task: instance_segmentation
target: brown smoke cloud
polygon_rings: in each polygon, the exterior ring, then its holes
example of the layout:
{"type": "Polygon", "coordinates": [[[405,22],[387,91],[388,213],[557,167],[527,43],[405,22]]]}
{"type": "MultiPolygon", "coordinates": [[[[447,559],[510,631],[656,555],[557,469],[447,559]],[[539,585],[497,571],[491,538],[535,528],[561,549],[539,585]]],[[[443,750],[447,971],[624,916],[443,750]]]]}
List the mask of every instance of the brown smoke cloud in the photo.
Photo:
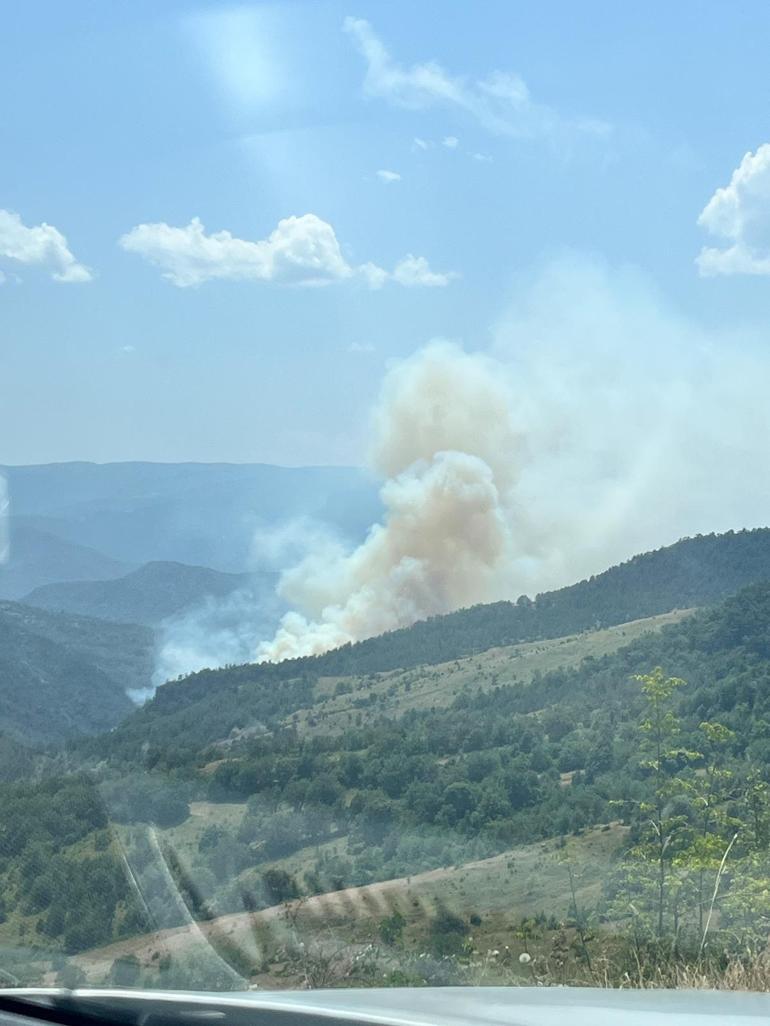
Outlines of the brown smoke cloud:
{"type": "Polygon", "coordinates": [[[449,342],[434,342],[392,369],[386,377],[373,419],[372,468],[387,478],[381,493],[386,515],[357,549],[349,553],[330,548],[314,554],[283,575],[280,594],[301,611],[285,615],[273,640],[259,647],[258,659],[274,661],[323,651],[469,604],[487,601],[510,593],[510,570],[514,556],[515,519],[510,500],[515,481],[520,443],[511,418],[512,398],[496,364],[482,355],[469,355],[449,342]]]}

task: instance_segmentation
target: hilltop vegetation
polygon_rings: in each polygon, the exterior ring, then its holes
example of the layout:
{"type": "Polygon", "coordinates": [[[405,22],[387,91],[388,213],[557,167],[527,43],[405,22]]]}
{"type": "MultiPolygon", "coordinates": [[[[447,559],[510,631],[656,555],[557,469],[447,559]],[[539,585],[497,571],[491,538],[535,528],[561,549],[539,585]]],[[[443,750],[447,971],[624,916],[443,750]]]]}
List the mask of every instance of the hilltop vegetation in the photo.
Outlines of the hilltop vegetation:
{"type": "Polygon", "coordinates": [[[265,721],[306,706],[306,699],[319,678],[356,677],[441,664],[497,647],[567,636],[679,610],[711,605],[750,583],[770,578],[770,528],[685,539],[672,546],[644,554],[587,581],[528,600],[479,606],[427,621],[318,656],[285,661],[275,665],[248,665],[200,672],[160,687],[154,699],[130,718],[104,747],[133,759],[146,740],[164,745],[169,738],[180,749],[195,749],[253,721],[265,721]]]}
{"type": "Polygon", "coordinates": [[[365,673],[445,661],[498,646],[547,638],[554,638],[628,622],[674,610],[713,605],[752,583],[770,579],[770,528],[689,537],[669,546],[636,556],[626,562],[572,586],[537,595],[534,601],[524,596],[513,602],[501,602],[478,606],[420,622],[408,628],[339,649],[318,659],[324,674],[365,673]]]}

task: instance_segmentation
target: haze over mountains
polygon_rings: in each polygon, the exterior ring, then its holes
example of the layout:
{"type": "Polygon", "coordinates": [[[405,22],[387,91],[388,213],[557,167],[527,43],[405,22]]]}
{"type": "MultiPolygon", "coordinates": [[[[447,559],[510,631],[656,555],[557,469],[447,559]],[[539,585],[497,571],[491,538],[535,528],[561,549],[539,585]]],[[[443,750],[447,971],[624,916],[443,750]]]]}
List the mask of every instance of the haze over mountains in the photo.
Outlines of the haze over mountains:
{"type": "Polygon", "coordinates": [[[88,546],[69,541],[51,532],[49,523],[42,518],[14,516],[10,518],[10,551],[8,561],[0,566],[0,598],[19,599],[35,588],[62,581],[108,579],[120,576],[132,569],[132,565],[112,558],[88,546]]]}
{"type": "Polygon", "coordinates": [[[9,558],[0,568],[0,599],[21,600],[22,606],[7,601],[2,608],[2,628],[6,642],[0,684],[0,727],[31,740],[52,740],[113,725],[132,708],[126,694],[151,694],[153,683],[190,668],[249,657],[251,635],[244,636],[244,618],[254,631],[269,633],[284,607],[275,597],[276,569],[295,557],[310,536],[322,534],[355,544],[379,509],[375,487],[361,471],[344,468],[286,468],[258,465],[68,464],[1,468],[10,497],[9,558]],[[191,643],[205,633],[217,650],[191,643]]]}
{"type": "Polygon", "coordinates": [[[360,469],[331,467],[287,468],[264,465],[123,463],[119,464],[70,463],[33,466],[0,467],[10,497],[9,558],[0,567],[0,598],[17,600],[50,609],[126,623],[150,625],[159,632],[152,643],[156,664],[148,678],[131,686],[135,694],[148,693],[154,682],[201,666],[248,659],[260,638],[269,634],[286,606],[275,598],[276,572],[305,553],[309,541],[323,537],[346,545],[358,543],[381,509],[375,485],[360,469]]]}
{"type": "MultiPolygon", "coordinates": [[[[175,561],[235,573],[258,569],[274,569],[274,554],[267,538],[260,547],[260,534],[299,521],[319,523],[348,541],[358,541],[381,511],[375,483],[361,469],[333,467],[291,468],[257,464],[66,463],[34,466],[0,466],[0,472],[6,477],[11,509],[11,556],[8,566],[0,569],[0,592],[17,559],[14,551],[30,529],[90,551],[82,555],[82,570],[68,563],[55,578],[56,566],[51,566],[49,580],[104,580],[150,561],[175,561]],[[97,561],[92,550],[121,565],[107,573],[97,561]]],[[[48,581],[32,580],[14,585],[17,597],[48,581]]]]}
{"type": "Polygon", "coordinates": [[[32,590],[23,600],[30,605],[121,622],[158,626],[165,620],[195,606],[208,598],[221,599],[237,591],[248,591],[259,604],[261,594],[266,600],[274,593],[279,575],[270,572],[244,573],[229,573],[169,561],[154,561],[146,564],[122,577],[101,581],[86,580],[49,584],[32,590]]]}

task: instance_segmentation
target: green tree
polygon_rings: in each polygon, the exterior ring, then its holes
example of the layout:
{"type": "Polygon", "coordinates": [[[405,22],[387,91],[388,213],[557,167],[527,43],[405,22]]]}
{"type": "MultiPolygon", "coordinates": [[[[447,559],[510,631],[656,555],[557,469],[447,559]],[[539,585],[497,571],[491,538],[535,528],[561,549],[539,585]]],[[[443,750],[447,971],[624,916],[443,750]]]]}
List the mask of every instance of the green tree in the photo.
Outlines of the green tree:
{"type": "Polygon", "coordinates": [[[740,821],[730,815],[727,804],[732,796],[733,772],[726,764],[727,749],[735,741],[735,733],[720,723],[703,721],[699,726],[704,756],[704,766],[693,778],[689,785],[691,799],[696,818],[697,827],[688,850],[681,855],[678,861],[681,866],[695,869],[697,876],[697,908],[699,937],[703,937],[707,907],[711,891],[706,885],[710,873],[718,873],[729,838],[740,828],[740,821]]]}
{"type": "Polygon", "coordinates": [[[667,677],[658,666],[649,674],[635,675],[633,679],[640,684],[644,702],[643,717],[639,725],[640,768],[647,776],[647,795],[637,802],[636,841],[629,851],[621,871],[621,883],[615,897],[615,912],[632,912],[636,944],[651,935],[659,945],[665,934],[669,913],[675,944],[680,924],[683,874],[672,877],[672,868],[691,842],[689,788],[678,771],[689,763],[702,759],[701,753],[686,749],[680,744],[682,729],[680,719],[673,708],[675,693],[686,684],[681,678],[667,677]]]}

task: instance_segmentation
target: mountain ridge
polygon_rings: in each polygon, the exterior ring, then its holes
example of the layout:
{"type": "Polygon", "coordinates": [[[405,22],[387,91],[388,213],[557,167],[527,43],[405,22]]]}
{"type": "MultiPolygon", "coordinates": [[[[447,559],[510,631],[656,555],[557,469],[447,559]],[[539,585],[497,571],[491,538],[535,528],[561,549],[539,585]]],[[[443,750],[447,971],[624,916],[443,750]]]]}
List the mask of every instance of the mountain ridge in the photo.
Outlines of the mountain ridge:
{"type": "MultiPolygon", "coordinates": [[[[279,679],[306,671],[319,675],[375,672],[445,661],[498,646],[551,637],[559,637],[681,609],[714,604],[747,585],[770,578],[770,527],[688,537],[668,546],[637,555],[594,576],[561,589],[511,601],[478,605],[435,617],[318,655],[260,665],[279,679]],[[634,577],[640,581],[635,593],[632,583],[634,577]]],[[[199,676],[221,671],[204,670],[179,682],[168,682],[153,701],[163,702],[167,695],[189,685],[199,676]]]]}
{"type": "Polygon", "coordinates": [[[24,597],[23,601],[28,605],[119,622],[156,626],[168,618],[179,614],[210,598],[223,598],[239,590],[252,592],[256,599],[261,592],[273,594],[279,575],[268,572],[235,574],[169,560],[149,562],[123,576],[107,580],[61,582],[36,588],[24,597]]]}
{"type": "Polygon", "coordinates": [[[91,546],[62,538],[47,518],[12,516],[9,523],[9,553],[7,561],[0,565],[0,599],[18,600],[35,588],[72,579],[107,579],[120,576],[132,570],[132,564],[116,560],[91,546]]]}

